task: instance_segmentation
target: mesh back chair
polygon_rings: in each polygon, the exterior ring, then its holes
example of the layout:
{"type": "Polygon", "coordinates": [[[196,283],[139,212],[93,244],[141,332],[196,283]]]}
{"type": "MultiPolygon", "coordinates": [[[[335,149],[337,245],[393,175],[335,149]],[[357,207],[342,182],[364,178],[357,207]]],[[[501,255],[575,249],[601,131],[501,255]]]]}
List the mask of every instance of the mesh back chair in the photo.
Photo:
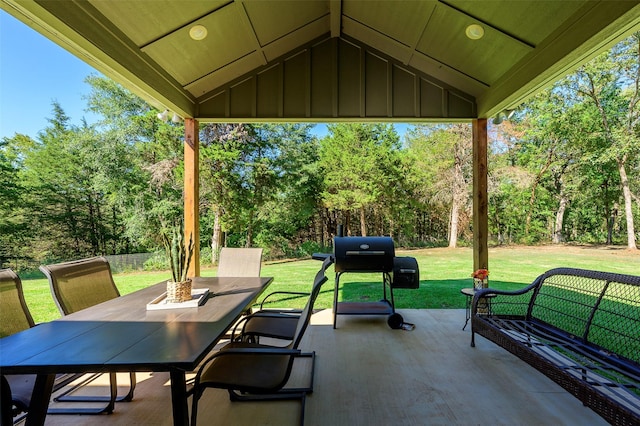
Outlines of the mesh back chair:
{"type": "MultiPolygon", "coordinates": [[[[34,321],[25,301],[21,281],[17,274],[10,269],[0,269],[0,338],[8,336],[35,326],[34,321]]],[[[12,418],[17,422],[22,418],[21,414],[27,412],[29,408],[36,375],[19,374],[2,376],[2,410],[2,425],[9,424],[12,418]]],[[[58,374],[55,380],[53,390],[56,391],[82,375],[80,374],[58,374]]],[[[48,414],[67,414],[76,412],[75,410],[63,409],[49,409],[48,414]]]]}
{"type": "Polygon", "coordinates": [[[304,424],[304,411],[306,395],[313,391],[314,364],[312,364],[310,386],[305,388],[285,388],[291,373],[294,361],[301,353],[298,347],[309,323],[315,301],[323,284],[327,281],[324,270],[331,263],[328,259],[315,277],[312,291],[307,302],[298,319],[292,342],[285,347],[276,347],[247,342],[230,342],[206,360],[198,370],[192,390],[193,400],[191,425],[195,426],[197,421],[198,402],[207,388],[227,389],[232,401],[257,401],[291,399],[301,399],[301,411],[300,424],[304,424]]]}
{"type": "Polygon", "coordinates": [[[41,266],[40,270],[47,276],[55,302],[62,315],[67,315],[120,296],[119,292],[113,280],[108,262],[104,257],[97,257],[50,265],[41,266]]]}
{"type": "Polygon", "coordinates": [[[222,277],[256,277],[260,276],[262,254],[263,248],[230,248],[226,247],[221,249],[217,276],[222,277]]]}
{"type": "MultiPolygon", "coordinates": [[[[62,315],[70,314],[120,296],[119,292],[113,280],[108,261],[103,257],[90,258],[56,264],[40,266],[40,269],[48,279],[53,297],[62,315]]],[[[73,389],[55,399],[58,401],[77,401],[92,402],[105,401],[109,403],[105,409],[112,411],[114,402],[127,401],[132,401],[136,382],[135,373],[131,372],[129,392],[122,396],[117,396],[117,382],[115,373],[109,373],[110,379],[110,396],[76,396],[68,395],[73,389]]],[[[86,384],[100,375],[96,373],[81,384],[86,384]]]]}
{"type": "MultiPolygon", "coordinates": [[[[23,294],[21,280],[11,269],[1,269],[0,274],[0,337],[5,337],[35,326],[33,319],[27,307],[23,294]]],[[[12,424],[14,417],[28,410],[31,394],[35,380],[35,375],[8,375],[2,377],[1,411],[2,415],[2,425],[12,424]]]]}
{"type": "MultiPolygon", "coordinates": [[[[217,277],[259,277],[261,272],[262,248],[233,248],[225,247],[221,249],[218,264],[218,268],[217,277]]],[[[248,309],[245,314],[251,313],[251,309],[248,309]]],[[[232,336],[227,335],[228,338],[232,336]]]]}
{"type": "Polygon", "coordinates": [[[26,304],[23,293],[21,280],[15,272],[10,269],[0,269],[0,337],[5,337],[34,326],[35,324],[26,304]]]}

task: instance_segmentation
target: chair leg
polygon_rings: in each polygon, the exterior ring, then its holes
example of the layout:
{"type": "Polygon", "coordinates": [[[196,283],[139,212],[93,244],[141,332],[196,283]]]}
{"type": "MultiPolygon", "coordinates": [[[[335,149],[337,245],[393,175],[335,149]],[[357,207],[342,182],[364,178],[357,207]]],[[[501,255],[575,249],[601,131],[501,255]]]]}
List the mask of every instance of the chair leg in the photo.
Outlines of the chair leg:
{"type": "Polygon", "coordinates": [[[300,422],[300,426],[304,426],[305,413],[306,397],[306,393],[303,393],[301,399],[301,409],[300,422]]]}
{"type": "MultiPolygon", "coordinates": [[[[50,408],[46,414],[101,414],[105,413],[109,414],[113,412],[117,399],[117,380],[115,372],[109,373],[109,396],[73,396],[67,394],[82,386],[86,385],[95,380],[101,374],[94,374],[79,384],[54,399],[57,402],[108,402],[105,406],[97,408],[88,408],[84,407],[76,408],[50,408]]],[[[132,390],[121,399],[120,400],[132,394],[132,390]]],[[[131,386],[135,388],[135,379],[131,386]]]]}
{"type": "Polygon", "coordinates": [[[201,396],[202,396],[203,390],[198,389],[194,388],[192,391],[192,399],[193,397],[192,405],[191,422],[191,426],[196,426],[197,422],[197,418],[198,402],[201,396]]]}
{"type": "Polygon", "coordinates": [[[10,385],[3,374],[0,378],[0,426],[13,426],[13,418],[12,405],[13,407],[10,385]]]}
{"type": "MultiPolygon", "coordinates": [[[[231,401],[262,401],[285,400],[295,400],[299,399],[301,402],[301,409],[300,426],[304,425],[304,419],[305,405],[307,392],[304,391],[300,392],[293,392],[290,388],[288,392],[287,390],[282,390],[276,393],[270,394],[240,394],[232,390],[228,390],[231,401]]],[[[196,425],[192,422],[192,426],[196,425]]]]}
{"type": "MultiPolygon", "coordinates": [[[[53,401],[60,402],[107,402],[111,401],[112,397],[102,396],[80,396],[68,395],[71,393],[97,379],[102,373],[97,373],[92,375],[80,383],[74,386],[70,389],[57,396],[53,401]]],[[[128,392],[124,395],[115,397],[114,402],[128,402],[132,401],[136,384],[136,375],[132,371],[130,374],[130,384],[128,392]]],[[[115,386],[117,390],[117,382],[115,378],[115,373],[110,373],[110,386],[115,386]]]]}
{"type": "Polygon", "coordinates": [[[303,352],[296,356],[296,358],[311,358],[311,364],[310,383],[308,387],[296,388],[283,388],[278,392],[287,393],[298,393],[303,392],[309,394],[313,392],[314,381],[315,371],[315,351],[310,352],[303,352]]]}

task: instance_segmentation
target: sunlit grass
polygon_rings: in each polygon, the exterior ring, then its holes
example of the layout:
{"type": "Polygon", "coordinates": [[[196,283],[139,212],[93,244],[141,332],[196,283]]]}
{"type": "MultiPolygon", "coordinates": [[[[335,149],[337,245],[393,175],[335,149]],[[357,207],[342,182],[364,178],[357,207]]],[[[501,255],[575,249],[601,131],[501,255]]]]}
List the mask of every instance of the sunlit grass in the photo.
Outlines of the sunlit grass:
{"type": "MultiPolygon", "coordinates": [[[[640,254],[619,249],[570,247],[544,247],[497,248],[489,250],[489,286],[504,289],[520,288],[532,282],[536,276],[554,267],[573,267],[637,275],[640,270],[640,254]]],[[[473,252],[471,248],[460,248],[454,249],[437,248],[406,251],[397,250],[396,255],[416,257],[420,270],[420,288],[416,290],[408,289],[394,290],[396,308],[438,309],[443,308],[464,308],[465,299],[460,293],[461,288],[472,286],[473,252]]],[[[262,276],[273,276],[274,280],[268,291],[309,291],[314,277],[321,263],[315,260],[308,259],[295,261],[267,262],[262,266],[262,276]]],[[[382,299],[382,275],[378,273],[365,274],[345,273],[340,278],[339,300],[360,301],[377,301],[382,299]]],[[[57,319],[60,315],[52,299],[48,283],[43,276],[37,279],[23,279],[26,301],[36,323],[57,319]]],[[[114,275],[114,281],[123,295],[165,280],[170,276],[168,271],[133,272],[114,275]]],[[[316,308],[331,308],[333,301],[335,278],[332,267],[326,273],[329,280],[324,286],[316,304],[316,308]]],[[[305,303],[305,298],[289,299],[276,305],[283,306],[301,307],[305,303]]],[[[216,268],[206,268],[201,271],[201,276],[216,276],[216,268]]]]}

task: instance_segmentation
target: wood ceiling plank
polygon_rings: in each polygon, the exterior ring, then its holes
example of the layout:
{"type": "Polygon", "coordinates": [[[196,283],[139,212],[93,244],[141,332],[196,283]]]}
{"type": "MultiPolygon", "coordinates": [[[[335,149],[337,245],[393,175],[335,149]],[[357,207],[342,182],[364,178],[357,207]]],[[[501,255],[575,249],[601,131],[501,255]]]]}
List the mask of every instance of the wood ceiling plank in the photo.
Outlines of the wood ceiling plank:
{"type": "Polygon", "coordinates": [[[207,15],[231,3],[233,0],[222,0],[178,2],[171,0],[153,0],[153,7],[149,8],[149,2],[137,0],[120,0],[116,1],[90,0],[91,4],[124,33],[138,46],[142,47],[207,15]]]}
{"type": "Polygon", "coordinates": [[[397,0],[329,0],[291,1],[195,0],[188,2],[173,0],[141,1],[137,0],[99,1],[0,0],[0,7],[144,98],[157,108],[169,108],[184,116],[197,115],[197,99],[208,99],[214,95],[207,92],[259,69],[298,49],[320,34],[352,38],[413,69],[416,74],[424,74],[477,98],[479,115],[490,114],[506,107],[512,107],[611,44],[614,39],[640,21],[640,7],[638,1],[602,0],[553,1],[549,0],[397,0]],[[470,45],[461,35],[467,21],[481,23],[485,28],[485,39],[470,45]],[[198,44],[190,42],[187,34],[189,26],[201,22],[211,23],[208,38],[198,44]]]}

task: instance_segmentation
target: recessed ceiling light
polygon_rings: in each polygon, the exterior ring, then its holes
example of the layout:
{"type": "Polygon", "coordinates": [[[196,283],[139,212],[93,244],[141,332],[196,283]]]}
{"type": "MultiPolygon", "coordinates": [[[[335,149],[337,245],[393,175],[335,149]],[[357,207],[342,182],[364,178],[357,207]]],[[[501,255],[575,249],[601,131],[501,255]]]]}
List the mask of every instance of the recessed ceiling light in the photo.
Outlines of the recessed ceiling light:
{"type": "Polygon", "coordinates": [[[194,40],[202,40],[207,37],[208,32],[206,28],[204,26],[200,25],[196,25],[192,27],[191,27],[189,31],[189,33],[190,37],[194,40]]]}
{"type": "Polygon", "coordinates": [[[484,31],[483,27],[477,24],[472,24],[466,27],[465,33],[468,38],[473,40],[477,40],[483,37],[484,35],[484,31]]]}

